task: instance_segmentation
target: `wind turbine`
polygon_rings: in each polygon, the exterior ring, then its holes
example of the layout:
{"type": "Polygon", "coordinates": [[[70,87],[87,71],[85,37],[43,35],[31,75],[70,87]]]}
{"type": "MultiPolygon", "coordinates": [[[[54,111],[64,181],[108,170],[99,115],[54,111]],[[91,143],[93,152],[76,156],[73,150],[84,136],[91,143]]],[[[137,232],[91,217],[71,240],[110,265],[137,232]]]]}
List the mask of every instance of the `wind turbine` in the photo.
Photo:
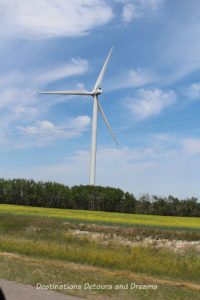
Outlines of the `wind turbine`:
{"type": "Polygon", "coordinates": [[[104,121],[113,138],[118,146],[118,142],[113,132],[104,112],[99,102],[98,97],[98,96],[102,94],[101,84],[109,61],[112,53],[113,48],[112,47],[104,64],[97,80],[92,91],[70,91],[72,90],[66,91],[49,91],[39,92],[39,94],[44,94],[65,95],[71,95],[92,96],[93,98],[93,105],[92,126],[91,146],[90,161],[90,175],[89,184],[91,185],[95,185],[96,167],[96,156],[97,134],[98,113],[98,109],[100,113],[101,114],[104,121]]]}

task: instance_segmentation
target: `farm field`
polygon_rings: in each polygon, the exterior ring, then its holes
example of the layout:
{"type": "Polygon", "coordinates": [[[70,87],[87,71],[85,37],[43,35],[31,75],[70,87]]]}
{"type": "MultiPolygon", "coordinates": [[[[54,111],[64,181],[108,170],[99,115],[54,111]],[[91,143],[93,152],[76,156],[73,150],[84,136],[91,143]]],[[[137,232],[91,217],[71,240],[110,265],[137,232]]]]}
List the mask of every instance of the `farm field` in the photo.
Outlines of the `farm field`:
{"type": "Polygon", "coordinates": [[[73,288],[59,291],[67,294],[81,296],[88,299],[192,299],[200,299],[200,218],[170,217],[89,211],[82,211],[29,207],[1,204],[0,209],[0,278],[35,285],[39,283],[46,285],[52,283],[73,285],[80,284],[83,288],[87,283],[86,288],[77,289],[73,288]],[[157,289],[144,289],[146,285],[157,286],[157,289]],[[142,288],[132,288],[136,284],[142,288]],[[102,288],[94,288],[93,284],[102,288]],[[106,285],[113,288],[105,288],[106,285]]]}

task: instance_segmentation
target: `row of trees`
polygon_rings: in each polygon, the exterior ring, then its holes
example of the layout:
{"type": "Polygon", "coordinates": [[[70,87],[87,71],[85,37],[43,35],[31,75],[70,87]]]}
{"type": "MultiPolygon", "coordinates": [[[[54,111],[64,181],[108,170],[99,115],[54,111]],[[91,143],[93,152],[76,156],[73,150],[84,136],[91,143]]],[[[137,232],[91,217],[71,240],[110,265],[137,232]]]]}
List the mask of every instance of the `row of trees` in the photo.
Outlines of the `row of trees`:
{"type": "Polygon", "coordinates": [[[77,186],[69,187],[62,184],[51,182],[35,182],[34,180],[16,179],[10,180],[0,179],[0,203],[33,206],[57,208],[62,208],[105,211],[150,214],[177,216],[200,216],[200,204],[197,198],[192,197],[192,198],[183,200],[170,196],[165,198],[154,196],[144,195],[136,199],[133,195],[118,188],[95,186],[77,186]]]}

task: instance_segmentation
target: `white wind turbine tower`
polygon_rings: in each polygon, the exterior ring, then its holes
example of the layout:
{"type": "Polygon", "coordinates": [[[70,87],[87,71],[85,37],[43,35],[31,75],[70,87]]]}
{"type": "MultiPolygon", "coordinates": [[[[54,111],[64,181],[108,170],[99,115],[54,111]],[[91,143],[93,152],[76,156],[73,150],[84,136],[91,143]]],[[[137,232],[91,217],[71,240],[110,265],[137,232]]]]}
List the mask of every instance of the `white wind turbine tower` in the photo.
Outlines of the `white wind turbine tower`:
{"type": "Polygon", "coordinates": [[[102,92],[101,85],[107,66],[112,53],[113,48],[112,47],[105,62],[97,80],[92,91],[51,91],[39,92],[40,94],[44,94],[65,95],[79,95],[84,96],[88,95],[93,97],[93,105],[92,126],[91,146],[90,161],[90,175],[89,184],[91,185],[95,185],[96,167],[96,155],[97,135],[98,112],[99,109],[100,114],[101,114],[104,121],[105,121],[106,125],[112,136],[117,145],[118,145],[117,139],[116,138],[112,130],[103,110],[99,102],[98,97],[102,92]]]}

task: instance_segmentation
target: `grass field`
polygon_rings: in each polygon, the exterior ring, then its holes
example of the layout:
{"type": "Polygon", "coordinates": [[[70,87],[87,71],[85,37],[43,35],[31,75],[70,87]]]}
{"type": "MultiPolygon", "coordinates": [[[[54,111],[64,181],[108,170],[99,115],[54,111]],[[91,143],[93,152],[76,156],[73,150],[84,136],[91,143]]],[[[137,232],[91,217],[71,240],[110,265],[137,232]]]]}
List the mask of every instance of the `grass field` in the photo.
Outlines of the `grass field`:
{"type": "Polygon", "coordinates": [[[200,299],[200,218],[169,217],[99,212],[67,210],[29,207],[9,205],[0,205],[0,278],[37,285],[38,281],[43,284],[55,283],[60,284],[81,284],[83,287],[85,283],[104,285],[111,285],[113,289],[83,289],[79,290],[73,289],[61,291],[69,294],[82,296],[91,299],[192,299],[200,299]],[[158,285],[157,290],[130,289],[132,282],[141,285],[158,285]],[[115,289],[117,285],[120,289],[115,289]]]}
{"type": "Polygon", "coordinates": [[[152,226],[156,227],[175,228],[200,229],[200,218],[177,217],[165,216],[145,215],[120,213],[92,211],[78,210],[68,210],[60,209],[44,208],[21,206],[7,205],[1,204],[0,209],[2,213],[6,213],[18,215],[22,215],[47,217],[65,219],[70,221],[75,220],[73,221],[92,222],[112,225],[113,224],[126,225],[124,226],[133,225],[152,226]]]}

